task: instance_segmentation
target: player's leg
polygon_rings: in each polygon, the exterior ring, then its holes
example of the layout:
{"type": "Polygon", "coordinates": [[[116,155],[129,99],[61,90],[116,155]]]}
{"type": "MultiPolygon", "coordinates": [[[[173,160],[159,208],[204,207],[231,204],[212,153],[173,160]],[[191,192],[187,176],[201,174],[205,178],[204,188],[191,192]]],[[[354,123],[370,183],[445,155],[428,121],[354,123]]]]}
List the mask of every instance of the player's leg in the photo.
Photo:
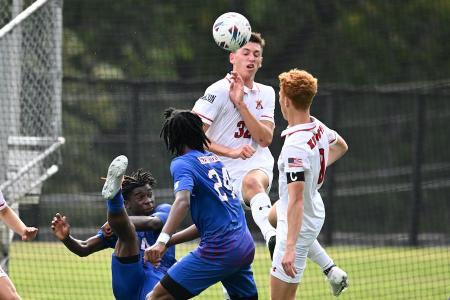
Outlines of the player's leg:
{"type": "Polygon", "coordinates": [[[239,269],[235,272],[230,275],[222,281],[223,286],[225,287],[229,295],[231,300],[236,299],[245,299],[247,300],[258,299],[258,294],[256,284],[254,280],[253,273],[250,266],[246,266],[239,269]]]}
{"type": "Polygon", "coordinates": [[[298,283],[288,283],[283,281],[272,275],[271,275],[270,279],[271,293],[271,299],[274,300],[295,300],[296,291],[298,286],[298,283]]]}
{"type": "Polygon", "coordinates": [[[4,299],[19,300],[21,299],[16,290],[14,285],[10,279],[4,271],[0,268],[0,299],[4,299]]]}
{"type": "Polygon", "coordinates": [[[194,297],[209,287],[220,281],[230,274],[233,270],[229,270],[215,261],[210,262],[206,259],[201,259],[191,253],[189,253],[170,268],[167,273],[155,287],[153,291],[148,295],[146,299],[189,299],[194,297]]]}
{"type": "Polygon", "coordinates": [[[308,254],[308,258],[321,267],[329,282],[331,287],[332,293],[336,296],[341,295],[342,291],[346,289],[348,285],[348,278],[347,273],[335,265],[333,261],[330,257],[325,250],[316,239],[312,244],[309,250],[308,254]]]}
{"type": "Polygon", "coordinates": [[[278,199],[273,205],[269,211],[268,216],[269,223],[276,229],[277,225],[277,213],[278,199]]]}
{"type": "Polygon", "coordinates": [[[128,158],[122,155],[115,158],[111,163],[108,169],[107,177],[102,192],[103,197],[107,200],[108,208],[107,220],[111,228],[118,237],[115,249],[115,255],[119,258],[123,257],[125,258],[134,257],[133,261],[138,261],[139,247],[134,226],[130,221],[124,206],[124,199],[121,192],[121,185],[128,163],[128,158]]]}
{"type": "Polygon", "coordinates": [[[270,223],[268,219],[268,213],[272,206],[269,196],[267,194],[267,190],[270,184],[270,180],[267,174],[261,170],[251,170],[243,177],[241,186],[243,199],[246,205],[250,206],[253,219],[260,229],[272,255],[275,244],[275,238],[276,232],[274,227],[270,223]]]}

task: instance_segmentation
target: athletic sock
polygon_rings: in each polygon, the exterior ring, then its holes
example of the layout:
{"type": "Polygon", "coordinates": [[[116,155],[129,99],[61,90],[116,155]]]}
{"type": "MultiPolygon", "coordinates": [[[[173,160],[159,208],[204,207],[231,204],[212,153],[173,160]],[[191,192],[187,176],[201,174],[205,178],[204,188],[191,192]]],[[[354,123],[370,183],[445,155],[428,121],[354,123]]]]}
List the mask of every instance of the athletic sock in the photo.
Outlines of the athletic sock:
{"type": "Polygon", "coordinates": [[[108,199],[107,202],[108,212],[111,213],[118,213],[122,211],[123,208],[124,210],[124,199],[120,189],[119,191],[112,199],[108,199]]]}
{"type": "Polygon", "coordinates": [[[271,202],[269,196],[265,193],[257,193],[250,201],[250,205],[252,213],[253,219],[260,229],[267,244],[269,239],[276,234],[275,228],[269,223],[268,216],[269,211],[271,207],[271,202]]]}
{"type": "Polygon", "coordinates": [[[316,239],[311,246],[308,252],[308,256],[312,261],[320,266],[324,272],[329,269],[331,269],[334,265],[334,263],[332,259],[328,255],[324,249],[319,243],[316,239]]]}

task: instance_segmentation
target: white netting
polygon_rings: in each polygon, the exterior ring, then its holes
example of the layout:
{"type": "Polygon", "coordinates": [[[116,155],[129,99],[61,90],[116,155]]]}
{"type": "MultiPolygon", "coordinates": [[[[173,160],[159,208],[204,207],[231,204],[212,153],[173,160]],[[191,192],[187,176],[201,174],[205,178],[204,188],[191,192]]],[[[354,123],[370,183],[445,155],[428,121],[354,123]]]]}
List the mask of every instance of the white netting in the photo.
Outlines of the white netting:
{"type": "Polygon", "coordinates": [[[30,1],[12,0],[0,0],[0,23],[3,27],[0,31],[0,113],[1,117],[0,130],[0,161],[1,165],[0,178],[0,186],[9,201],[21,200],[36,201],[39,197],[28,197],[40,194],[41,183],[55,172],[60,159],[57,149],[63,142],[61,135],[61,90],[62,68],[61,60],[62,18],[62,0],[38,0],[22,11],[23,7],[30,1]]]}

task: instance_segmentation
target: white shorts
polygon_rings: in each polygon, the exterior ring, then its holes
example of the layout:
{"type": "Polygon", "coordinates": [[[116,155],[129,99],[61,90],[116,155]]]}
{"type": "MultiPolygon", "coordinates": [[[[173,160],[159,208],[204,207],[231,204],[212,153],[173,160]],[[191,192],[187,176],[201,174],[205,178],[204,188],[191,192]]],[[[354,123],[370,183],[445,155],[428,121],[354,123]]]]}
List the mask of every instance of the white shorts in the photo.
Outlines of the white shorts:
{"type": "Polygon", "coordinates": [[[264,172],[267,176],[269,180],[269,184],[267,190],[266,188],[266,193],[269,193],[271,188],[273,177],[273,170],[271,167],[270,169],[265,167],[259,167],[244,171],[235,178],[231,178],[234,193],[243,201],[242,188],[242,182],[244,177],[250,172],[254,170],[260,170],[264,172]]]}
{"type": "Polygon", "coordinates": [[[320,233],[320,229],[316,230],[301,231],[297,240],[296,249],[295,269],[297,270],[297,275],[293,278],[286,274],[282,266],[282,260],[284,256],[287,238],[287,221],[278,219],[277,224],[276,244],[274,252],[271,271],[271,275],[287,283],[299,283],[302,277],[306,265],[306,261],[309,249],[320,233]]]}
{"type": "Polygon", "coordinates": [[[3,277],[7,277],[7,275],[5,271],[0,267],[0,278],[3,277]]]}

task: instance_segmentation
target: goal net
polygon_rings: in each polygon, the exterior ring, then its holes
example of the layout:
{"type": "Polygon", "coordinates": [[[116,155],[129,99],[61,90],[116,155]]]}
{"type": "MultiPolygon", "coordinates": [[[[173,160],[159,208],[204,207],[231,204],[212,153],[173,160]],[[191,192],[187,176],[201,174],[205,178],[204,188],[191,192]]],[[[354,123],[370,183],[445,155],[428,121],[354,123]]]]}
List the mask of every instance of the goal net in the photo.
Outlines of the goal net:
{"type": "MultiPolygon", "coordinates": [[[[38,203],[42,185],[45,180],[57,171],[61,160],[59,149],[64,142],[61,132],[61,103],[62,69],[61,47],[62,41],[62,0],[39,0],[26,7],[31,1],[13,0],[0,0],[0,148],[0,187],[11,207],[16,209],[20,203],[38,203]]],[[[12,233],[0,227],[0,256],[6,252],[12,233]]]]}

